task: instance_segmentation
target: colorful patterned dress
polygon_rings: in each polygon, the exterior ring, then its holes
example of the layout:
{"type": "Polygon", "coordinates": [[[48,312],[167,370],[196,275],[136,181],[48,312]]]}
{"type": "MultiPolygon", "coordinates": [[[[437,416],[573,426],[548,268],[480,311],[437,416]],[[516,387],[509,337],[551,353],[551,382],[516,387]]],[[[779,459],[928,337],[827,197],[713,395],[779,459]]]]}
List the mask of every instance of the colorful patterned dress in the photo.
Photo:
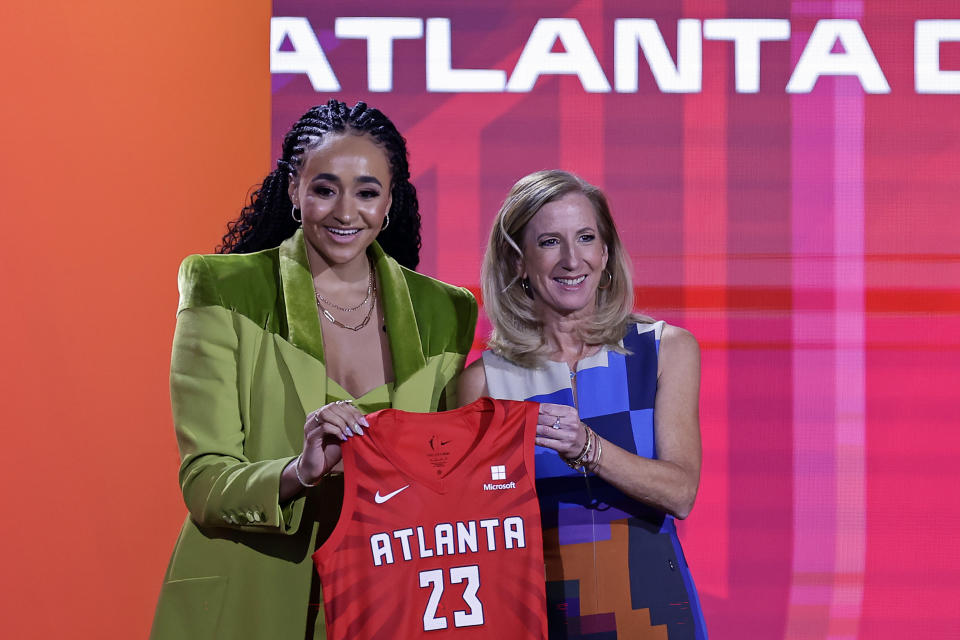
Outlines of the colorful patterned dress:
{"type": "MultiPolygon", "coordinates": [[[[705,639],[707,634],[693,580],[678,539],[673,517],[628,497],[599,477],[571,470],[554,451],[537,446],[535,458],[538,495],[541,503],[550,639],[598,640],[634,638],[705,639]]],[[[547,362],[543,369],[526,369],[513,364],[489,351],[482,353],[489,394],[497,398],[575,405],[571,379],[576,378],[579,417],[601,437],[634,454],[656,459],[654,405],[657,388],[658,350],[664,322],[655,323],[630,325],[622,342],[631,355],[624,356],[606,348],[579,362],[574,373],[563,362],[547,362]]]]}

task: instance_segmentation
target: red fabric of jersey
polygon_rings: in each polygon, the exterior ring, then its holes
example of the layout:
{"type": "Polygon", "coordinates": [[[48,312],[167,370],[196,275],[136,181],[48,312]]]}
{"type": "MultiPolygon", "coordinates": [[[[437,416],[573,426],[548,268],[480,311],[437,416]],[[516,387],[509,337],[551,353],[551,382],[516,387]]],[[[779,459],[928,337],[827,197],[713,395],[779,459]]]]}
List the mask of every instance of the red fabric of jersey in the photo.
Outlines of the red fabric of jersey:
{"type": "Polygon", "coordinates": [[[546,613],[540,513],[534,483],[534,453],[538,404],[485,398],[448,412],[417,414],[388,408],[367,417],[371,428],[343,444],[344,504],[336,529],[313,556],[321,581],[329,640],[397,639],[430,637],[519,639],[546,638],[546,613]]]}

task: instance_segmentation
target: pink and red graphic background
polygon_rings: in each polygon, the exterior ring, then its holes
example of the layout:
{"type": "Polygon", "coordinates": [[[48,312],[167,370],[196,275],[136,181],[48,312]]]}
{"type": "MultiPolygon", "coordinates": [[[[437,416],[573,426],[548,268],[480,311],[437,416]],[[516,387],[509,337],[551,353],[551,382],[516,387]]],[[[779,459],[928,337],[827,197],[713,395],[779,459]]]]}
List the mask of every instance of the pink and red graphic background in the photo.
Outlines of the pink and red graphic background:
{"type": "MultiPolygon", "coordinates": [[[[587,93],[576,76],[543,75],[530,93],[427,93],[424,39],[394,41],[392,91],[367,91],[367,42],[335,38],[335,18],[359,15],[354,3],[274,0],[274,16],[306,16],[342,88],[336,93],[316,93],[304,74],[273,74],[273,149],[304,108],[331,98],[368,101],[390,115],[407,138],[424,221],[422,272],[478,290],[479,267],[490,222],[514,180],[542,168],[568,168],[605,189],[634,264],[639,309],[694,331],[703,349],[702,423],[705,462],[697,507],[680,528],[713,638],[920,638],[958,628],[960,553],[950,540],[960,512],[950,481],[960,440],[955,431],[960,293],[960,231],[951,223],[956,207],[960,97],[919,95],[914,91],[913,40],[916,19],[960,19],[960,9],[950,3],[710,1],[664,2],[493,2],[459,8],[437,3],[365,3],[362,15],[450,18],[453,67],[512,71],[538,18],[578,19],[612,86],[614,74],[613,21],[619,17],[655,18],[674,56],[678,18],[778,18],[791,20],[791,41],[762,44],[760,92],[736,93],[732,43],[704,40],[702,92],[662,94],[642,58],[637,93],[587,93]],[[866,94],[856,77],[821,77],[810,94],[788,94],[784,88],[816,23],[820,19],[858,20],[891,87],[890,94],[866,94]]],[[[942,69],[958,61],[951,43],[942,45],[942,69]]],[[[489,324],[482,320],[475,346],[480,349],[489,324]]]]}

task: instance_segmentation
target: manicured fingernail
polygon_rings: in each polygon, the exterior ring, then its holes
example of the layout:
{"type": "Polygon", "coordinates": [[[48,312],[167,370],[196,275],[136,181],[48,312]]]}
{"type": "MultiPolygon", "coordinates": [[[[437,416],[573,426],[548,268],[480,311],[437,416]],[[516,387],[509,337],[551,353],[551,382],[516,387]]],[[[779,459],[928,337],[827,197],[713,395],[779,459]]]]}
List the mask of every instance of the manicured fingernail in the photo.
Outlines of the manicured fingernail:
{"type": "Polygon", "coordinates": [[[357,434],[362,436],[363,432],[359,424],[353,424],[353,429],[357,434]]]}
{"type": "Polygon", "coordinates": [[[360,423],[365,427],[369,427],[369,424],[365,418],[366,417],[361,416],[359,420],[360,423]]]}

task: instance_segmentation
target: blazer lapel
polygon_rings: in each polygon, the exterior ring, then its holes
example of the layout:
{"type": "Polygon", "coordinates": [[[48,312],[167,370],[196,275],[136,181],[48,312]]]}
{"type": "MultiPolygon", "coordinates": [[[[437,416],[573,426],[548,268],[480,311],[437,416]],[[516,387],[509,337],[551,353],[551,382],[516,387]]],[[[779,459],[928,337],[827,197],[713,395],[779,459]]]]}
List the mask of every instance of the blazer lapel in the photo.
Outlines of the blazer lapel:
{"type": "Polygon", "coordinates": [[[369,251],[375,267],[380,286],[379,293],[383,307],[394,372],[395,387],[399,387],[426,364],[412,300],[406,280],[398,263],[387,256],[377,242],[373,242],[369,251]]]}
{"type": "MultiPolygon", "coordinates": [[[[279,249],[281,278],[287,324],[287,341],[298,350],[313,358],[302,358],[286,349],[280,351],[289,371],[305,413],[313,410],[325,403],[327,382],[325,371],[322,329],[316,307],[314,288],[301,229],[282,243],[279,249]],[[321,379],[317,380],[317,372],[322,372],[321,379]]],[[[394,371],[395,389],[424,368],[426,363],[409,288],[400,266],[386,254],[375,241],[368,250],[379,282],[378,294],[383,308],[394,371]]]]}
{"type": "Polygon", "coordinates": [[[301,229],[299,229],[279,246],[280,274],[287,327],[287,340],[295,349],[279,348],[279,354],[287,367],[305,414],[325,404],[327,391],[322,331],[316,306],[312,275],[310,270],[301,229]]]}

